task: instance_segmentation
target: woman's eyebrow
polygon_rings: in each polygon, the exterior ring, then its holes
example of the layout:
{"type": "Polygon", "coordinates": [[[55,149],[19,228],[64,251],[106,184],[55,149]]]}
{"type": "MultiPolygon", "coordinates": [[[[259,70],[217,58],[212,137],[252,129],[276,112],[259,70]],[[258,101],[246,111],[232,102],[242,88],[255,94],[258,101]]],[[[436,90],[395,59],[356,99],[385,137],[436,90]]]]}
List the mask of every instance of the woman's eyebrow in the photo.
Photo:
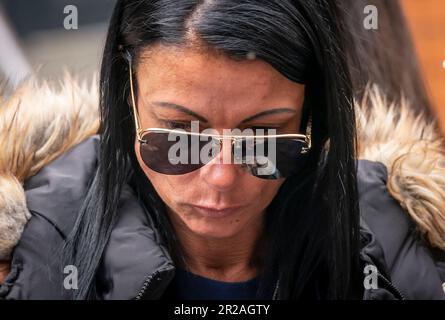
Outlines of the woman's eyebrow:
{"type": "Polygon", "coordinates": [[[191,110],[183,106],[172,103],[164,102],[160,102],[157,101],[150,103],[155,106],[168,108],[173,109],[186,114],[192,116],[205,123],[208,123],[208,120],[191,110]]]}
{"type": "Polygon", "coordinates": [[[274,108],[276,109],[272,109],[264,111],[249,117],[245,119],[241,122],[242,124],[256,119],[262,117],[274,114],[283,113],[296,113],[296,111],[292,109],[288,108],[274,108]]]}
{"type": "MultiPolygon", "coordinates": [[[[176,104],[172,103],[155,101],[156,102],[152,102],[152,105],[160,107],[170,108],[175,110],[186,114],[192,116],[205,123],[210,122],[206,118],[183,106],[176,104]]],[[[276,108],[264,111],[249,117],[240,122],[243,124],[256,119],[266,116],[274,114],[283,113],[296,113],[296,110],[288,108],[276,108]]]]}

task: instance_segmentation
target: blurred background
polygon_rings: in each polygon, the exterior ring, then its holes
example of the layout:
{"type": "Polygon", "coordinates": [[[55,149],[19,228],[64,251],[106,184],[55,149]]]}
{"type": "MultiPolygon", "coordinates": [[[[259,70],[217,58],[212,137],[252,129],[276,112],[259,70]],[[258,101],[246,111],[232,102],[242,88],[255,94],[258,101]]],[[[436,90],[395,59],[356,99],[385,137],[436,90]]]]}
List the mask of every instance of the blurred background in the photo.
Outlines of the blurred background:
{"type": "Polygon", "coordinates": [[[106,33],[108,22],[111,16],[115,0],[0,0],[0,41],[2,48],[0,55],[0,74],[15,82],[32,70],[37,69],[39,77],[50,78],[59,78],[64,67],[81,77],[88,77],[98,70],[106,33]],[[68,4],[77,7],[78,29],[65,30],[64,21],[68,14],[63,11],[68,4]]]}
{"type": "Polygon", "coordinates": [[[401,0],[402,5],[411,31],[426,85],[428,91],[436,113],[440,119],[442,131],[445,135],[445,0],[401,0]]]}
{"type": "MultiPolygon", "coordinates": [[[[47,79],[58,79],[65,68],[81,77],[91,77],[99,68],[102,49],[105,39],[107,24],[116,0],[0,0],[0,41],[1,45],[0,56],[0,78],[7,79],[14,85],[33,71],[38,69],[38,76],[47,79]],[[63,22],[68,14],[64,13],[64,8],[68,5],[74,5],[78,11],[78,29],[65,30],[63,22]]],[[[428,91],[436,112],[441,122],[442,128],[445,134],[445,0],[400,0],[411,30],[428,91]]]]}

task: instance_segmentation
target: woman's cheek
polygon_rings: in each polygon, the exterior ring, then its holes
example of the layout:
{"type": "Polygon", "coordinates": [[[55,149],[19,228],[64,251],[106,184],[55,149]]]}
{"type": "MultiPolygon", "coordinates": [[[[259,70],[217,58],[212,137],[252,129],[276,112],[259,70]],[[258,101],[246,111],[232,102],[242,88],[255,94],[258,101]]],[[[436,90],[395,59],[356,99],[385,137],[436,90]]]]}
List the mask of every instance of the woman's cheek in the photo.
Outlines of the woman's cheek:
{"type": "Polygon", "coordinates": [[[194,199],[190,199],[195,194],[203,194],[195,189],[198,184],[191,181],[184,176],[174,176],[164,175],[159,173],[153,172],[147,172],[147,170],[144,170],[148,178],[152,184],[154,188],[161,198],[170,208],[175,208],[181,203],[193,203],[194,199]]]}

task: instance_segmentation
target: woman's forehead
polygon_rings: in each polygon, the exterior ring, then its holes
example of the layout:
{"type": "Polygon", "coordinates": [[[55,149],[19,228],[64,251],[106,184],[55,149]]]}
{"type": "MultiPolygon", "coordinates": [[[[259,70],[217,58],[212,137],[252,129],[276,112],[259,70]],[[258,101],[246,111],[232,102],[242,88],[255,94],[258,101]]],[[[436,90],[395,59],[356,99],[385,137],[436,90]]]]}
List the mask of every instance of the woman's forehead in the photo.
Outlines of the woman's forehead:
{"type": "Polygon", "coordinates": [[[237,61],[225,55],[205,52],[191,49],[185,49],[174,47],[158,46],[143,54],[137,70],[140,93],[144,99],[157,100],[173,99],[189,101],[196,106],[203,105],[212,105],[226,108],[230,105],[236,107],[243,106],[244,109],[257,108],[263,105],[275,106],[299,107],[302,101],[304,93],[304,85],[293,82],[286,78],[266,62],[259,60],[249,60],[237,61]]]}

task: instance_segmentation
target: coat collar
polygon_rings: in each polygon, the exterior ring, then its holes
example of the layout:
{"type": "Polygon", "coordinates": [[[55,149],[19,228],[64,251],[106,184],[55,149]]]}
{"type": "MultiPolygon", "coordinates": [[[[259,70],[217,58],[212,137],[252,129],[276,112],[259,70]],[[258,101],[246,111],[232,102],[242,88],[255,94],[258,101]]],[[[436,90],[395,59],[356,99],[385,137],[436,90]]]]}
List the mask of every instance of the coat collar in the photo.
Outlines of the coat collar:
{"type": "MultiPolygon", "coordinates": [[[[123,190],[119,207],[119,217],[104,252],[98,275],[99,299],[159,299],[175,275],[175,267],[171,257],[166,248],[162,243],[160,235],[152,219],[142,206],[131,188],[127,184],[123,190]]],[[[362,206],[365,216],[361,218],[360,225],[361,245],[360,258],[363,266],[370,265],[375,266],[381,280],[387,282],[376,289],[365,290],[364,299],[379,299],[383,298],[399,299],[403,298],[403,294],[390,281],[390,273],[385,258],[385,252],[387,248],[382,246],[369,226],[366,221],[372,218],[366,205],[362,206]]],[[[385,176],[386,172],[383,165],[366,161],[359,161],[359,187],[361,195],[367,199],[376,197],[386,206],[384,196],[380,193],[385,191],[385,176]]],[[[403,228],[402,232],[408,233],[408,228],[403,228]]],[[[388,197],[388,201],[393,201],[388,197]]]]}
{"type": "Polygon", "coordinates": [[[119,216],[104,252],[98,275],[98,279],[100,291],[98,299],[159,299],[173,277],[175,268],[169,253],[161,241],[160,236],[150,216],[139,203],[132,189],[128,185],[122,190],[121,201],[118,211],[119,216]]]}

